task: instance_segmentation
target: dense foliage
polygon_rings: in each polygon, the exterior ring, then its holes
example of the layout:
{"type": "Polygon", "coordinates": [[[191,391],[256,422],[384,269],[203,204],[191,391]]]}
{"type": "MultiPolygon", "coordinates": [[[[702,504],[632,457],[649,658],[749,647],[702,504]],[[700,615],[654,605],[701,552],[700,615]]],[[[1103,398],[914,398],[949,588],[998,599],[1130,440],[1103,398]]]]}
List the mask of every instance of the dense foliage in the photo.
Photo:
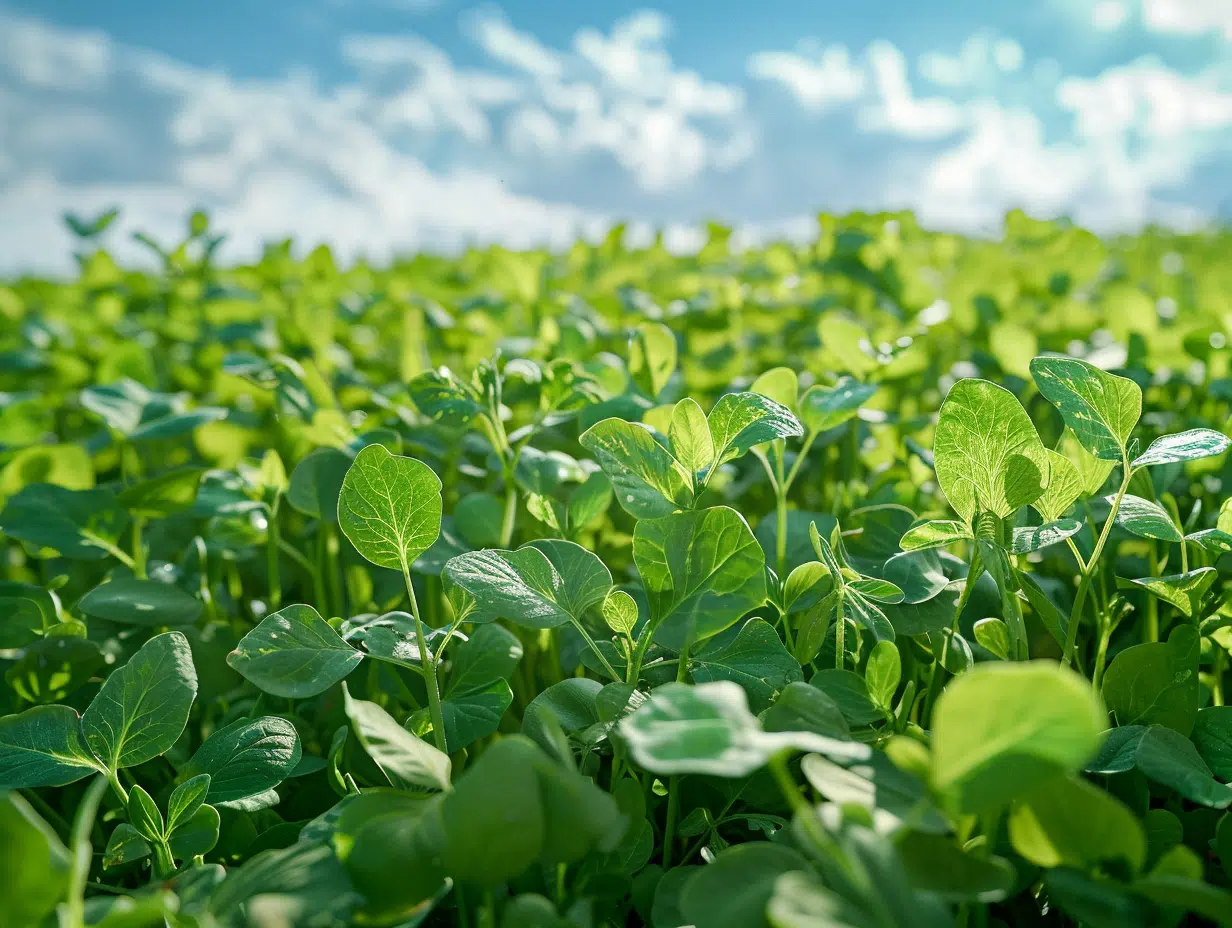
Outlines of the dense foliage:
{"type": "Polygon", "coordinates": [[[0,849],[5,877],[0,926],[403,926],[741,928],[1037,925],[1152,926],[1232,921],[1232,704],[1224,706],[1232,621],[1226,420],[1232,400],[1232,238],[1154,233],[1117,241],[1012,214],[998,243],[923,232],[906,216],[823,217],[818,241],[735,252],[718,226],[696,256],[624,246],[621,231],[558,255],[487,250],[340,269],[324,247],[298,260],[284,243],[249,267],[216,266],[218,238],[199,214],[180,245],[150,247],[157,270],[124,270],[101,248],[110,218],[73,219],[81,273],[71,281],[16,280],[0,288],[0,664],[0,849]]]}

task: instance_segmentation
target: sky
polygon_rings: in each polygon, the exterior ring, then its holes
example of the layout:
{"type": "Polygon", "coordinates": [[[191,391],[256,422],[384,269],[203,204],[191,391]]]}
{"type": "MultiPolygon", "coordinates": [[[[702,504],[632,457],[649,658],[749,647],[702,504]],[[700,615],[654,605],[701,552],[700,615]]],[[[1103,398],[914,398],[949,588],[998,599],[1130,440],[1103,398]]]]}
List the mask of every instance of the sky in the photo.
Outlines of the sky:
{"type": "Polygon", "coordinates": [[[139,229],[166,243],[180,240],[189,211],[204,207],[228,237],[222,255],[235,260],[256,256],[263,243],[291,236],[305,249],[325,241],[345,258],[451,251],[468,244],[559,245],[625,220],[641,236],[663,228],[674,247],[690,248],[707,219],[734,226],[743,242],[811,235],[818,212],[912,209],[928,227],[994,236],[1012,207],[1040,217],[1067,216],[1100,232],[1131,231],[1151,222],[1186,229],[1232,218],[1232,0],[878,0],[662,0],[651,7],[619,0],[226,0],[0,0],[0,273],[63,271],[73,260],[62,214],[122,210],[106,242],[126,258],[137,253],[130,234],[139,229]]]}

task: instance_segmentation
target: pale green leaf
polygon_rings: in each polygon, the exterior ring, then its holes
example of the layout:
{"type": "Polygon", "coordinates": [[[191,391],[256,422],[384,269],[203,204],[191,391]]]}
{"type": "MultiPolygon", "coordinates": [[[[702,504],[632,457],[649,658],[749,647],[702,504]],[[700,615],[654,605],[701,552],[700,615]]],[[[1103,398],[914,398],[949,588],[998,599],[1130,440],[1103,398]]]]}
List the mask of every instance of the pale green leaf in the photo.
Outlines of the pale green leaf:
{"type": "Polygon", "coordinates": [[[808,388],[800,399],[799,416],[804,427],[812,434],[841,426],[856,416],[860,407],[875,395],[879,388],[878,384],[864,384],[850,377],[843,377],[833,386],[814,385],[808,388]]]}
{"type": "Polygon", "coordinates": [[[750,385],[749,391],[769,398],[795,412],[798,398],[799,379],[795,371],[790,368],[781,366],[765,371],[750,385]]]}
{"type": "Polygon", "coordinates": [[[1012,393],[987,381],[967,379],[954,384],[942,405],[934,443],[934,461],[938,482],[952,507],[970,524],[977,511],[990,511],[1002,518],[1008,517],[1022,506],[1035,502],[1043,493],[1048,483],[1049,465],[1047,454],[1031,420],[1012,393]]]}
{"type": "Polygon", "coordinates": [[[1036,526],[1014,528],[1012,536],[1011,549],[1014,554],[1026,554],[1059,543],[1081,531],[1083,523],[1074,519],[1061,519],[1036,526]]]}
{"type": "Polygon", "coordinates": [[[383,445],[368,445],[360,451],[345,476],[338,499],[338,519],[340,527],[362,556],[378,566],[406,570],[420,554],[427,550],[439,535],[442,515],[441,481],[428,466],[412,458],[393,455],[383,445]]]}
{"type": "Polygon", "coordinates": [[[393,784],[401,788],[449,789],[451,764],[448,755],[413,734],[397,723],[385,710],[375,703],[354,699],[344,687],[344,707],[360,743],[371,758],[390,779],[393,784]]]}
{"type": "Polygon", "coordinates": [[[1120,860],[1133,872],[1140,872],[1145,863],[1147,848],[1145,834],[1134,813],[1122,802],[1102,789],[1076,777],[1056,777],[1035,787],[1016,801],[1009,819],[1009,836],[1015,850],[1032,863],[1048,869],[1064,866],[1086,869],[1111,861],[1120,860]]]}
{"type": "MultiPolygon", "coordinates": [[[[1128,493],[1123,496],[1116,517],[1116,525],[1136,536],[1170,542],[1182,542],[1183,535],[1173,522],[1167,511],[1155,502],[1128,493]]],[[[1104,500],[1112,505],[1116,497],[1108,496],[1104,500]]]]}
{"type": "Polygon", "coordinates": [[[686,397],[678,402],[672,412],[668,434],[671,442],[673,453],[682,466],[691,473],[698,474],[708,470],[714,459],[714,446],[705,414],[696,400],[686,397]]]}
{"type": "Polygon", "coordinates": [[[1077,467],[1064,455],[1047,448],[1047,455],[1050,467],[1049,483],[1044,493],[1033,503],[1034,507],[1046,521],[1054,521],[1062,518],[1069,509],[1084,493],[1083,478],[1077,467]]]}
{"type": "Polygon", "coordinates": [[[931,520],[910,528],[901,538],[899,543],[903,551],[922,551],[950,545],[973,538],[970,530],[964,522],[953,520],[931,520]]]}
{"type": "Polygon", "coordinates": [[[1030,370],[1042,395],[1058,408],[1066,424],[1081,444],[1098,459],[1115,461],[1120,459],[1131,434],[1141,415],[1142,391],[1134,381],[1105,372],[1085,361],[1061,357],[1037,357],[1030,363],[1030,370]]]}
{"type": "Polygon", "coordinates": [[[1161,436],[1151,443],[1146,451],[1131,462],[1133,468],[1190,461],[1217,455],[1226,450],[1229,444],[1229,438],[1220,432],[1205,428],[1197,428],[1178,433],[1161,436]]]}
{"type": "Polygon", "coordinates": [[[1188,618],[1195,618],[1202,597],[1217,577],[1216,568],[1204,567],[1181,574],[1159,577],[1148,577],[1128,580],[1128,583],[1144,588],[1153,595],[1175,606],[1188,618]]]}
{"type": "Polygon", "coordinates": [[[933,721],[933,784],[966,812],[998,808],[1029,789],[1059,773],[1076,772],[1097,754],[1107,722],[1102,701],[1085,678],[1050,661],[982,663],[949,683],[937,704],[933,721]]]}
{"type": "Polygon", "coordinates": [[[714,467],[741,456],[754,446],[776,439],[802,435],[803,430],[799,422],[788,408],[760,394],[746,392],[725,394],[718,400],[707,419],[714,450],[714,467]]]}
{"type": "Polygon", "coordinates": [[[636,518],[655,518],[692,505],[692,477],[653,436],[645,427],[616,418],[609,418],[595,424],[579,437],[580,444],[590,452],[611,482],[614,495],[622,508],[636,518]]]}
{"type": "Polygon", "coordinates": [[[651,621],[656,626],[655,642],[677,650],[688,641],[698,642],[727,628],[766,600],[765,554],[742,516],[728,507],[717,507],[695,512],[687,512],[638,522],[634,532],[633,555],[650,603],[651,621]]]}
{"type": "Polygon", "coordinates": [[[834,739],[811,732],[765,732],[749,710],[744,689],[732,681],[717,681],[692,686],[674,682],[658,687],[640,708],[622,721],[619,728],[637,763],[646,769],[659,774],[695,773],[728,777],[745,777],[763,766],[773,754],[787,747],[813,752],[841,760],[863,760],[869,756],[869,749],[862,744],[834,739]]]}
{"type": "Polygon", "coordinates": [[[677,340],[671,329],[661,323],[647,322],[638,327],[630,341],[628,366],[630,374],[640,389],[653,399],[660,393],[675,371],[677,360],[677,340]]]}

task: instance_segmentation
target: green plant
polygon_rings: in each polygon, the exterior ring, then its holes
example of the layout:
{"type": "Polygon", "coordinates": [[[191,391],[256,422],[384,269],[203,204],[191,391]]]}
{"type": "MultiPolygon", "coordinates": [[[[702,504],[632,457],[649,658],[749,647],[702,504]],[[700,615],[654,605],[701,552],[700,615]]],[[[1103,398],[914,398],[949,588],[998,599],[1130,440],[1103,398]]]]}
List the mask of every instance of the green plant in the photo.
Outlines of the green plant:
{"type": "Polygon", "coordinates": [[[16,280],[0,287],[0,541],[0,857],[13,886],[0,906],[0,926],[610,926],[911,926],[1232,924],[1232,709],[1223,702],[1232,631],[1228,427],[1232,412],[1225,233],[1102,241],[1077,228],[1011,214],[1001,243],[928,234],[907,215],[824,217],[817,241],[734,252],[719,227],[695,256],[626,246],[620,234],[558,254],[488,250],[340,268],[325,247],[298,258],[283,244],[248,266],[219,267],[207,217],[194,215],[183,243],[156,247],[159,271],[125,270],[101,248],[111,216],[70,219],[82,247],[77,281],[16,280]]]}

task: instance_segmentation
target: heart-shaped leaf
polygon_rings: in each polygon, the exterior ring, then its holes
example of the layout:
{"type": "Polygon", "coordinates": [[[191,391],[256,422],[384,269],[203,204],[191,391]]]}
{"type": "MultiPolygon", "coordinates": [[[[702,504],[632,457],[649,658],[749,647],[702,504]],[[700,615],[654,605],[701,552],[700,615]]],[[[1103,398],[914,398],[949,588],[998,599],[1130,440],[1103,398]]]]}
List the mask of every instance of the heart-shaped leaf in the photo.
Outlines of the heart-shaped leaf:
{"type": "Polygon", "coordinates": [[[1047,454],[1032,422],[1014,395],[1004,388],[986,381],[965,378],[954,385],[942,405],[934,442],[935,469],[938,481],[952,507],[970,524],[977,511],[989,511],[1002,518],[1039,499],[1048,485],[1049,465],[1047,454]]]}
{"type": "Polygon", "coordinates": [[[431,468],[416,459],[391,454],[383,445],[375,444],[362,448],[346,473],[338,496],[337,515],[339,526],[361,555],[378,566],[408,571],[410,566],[437,538],[440,532],[442,508],[441,482],[431,468]]]}
{"type": "Polygon", "coordinates": [[[579,438],[581,445],[590,452],[611,482],[614,495],[622,508],[637,519],[659,517],[692,505],[692,477],[653,436],[645,427],[616,418],[609,418],[595,424],[579,438]]]}
{"type": "Polygon", "coordinates": [[[180,632],[172,631],[150,638],[126,664],[111,673],[81,718],[81,727],[90,750],[112,771],[141,764],[170,750],[185,728],[197,690],[197,675],[188,641],[180,632]]]}
{"type": "Polygon", "coordinates": [[[717,507],[639,521],[634,531],[633,556],[649,599],[656,643],[678,651],[688,641],[698,642],[727,628],[766,600],[765,555],[742,516],[728,507],[717,507]]]}
{"type": "Polygon", "coordinates": [[[1121,458],[1130,436],[1141,415],[1142,391],[1134,381],[1105,372],[1087,362],[1071,358],[1055,357],[1037,357],[1030,362],[1030,371],[1041,393],[1058,408],[1066,424],[1081,444],[1098,459],[1115,461],[1121,458]]]}
{"type": "Polygon", "coordinates": [[[344,679],[363,659],[363,654],[347,644],[310,605],[292,605],[268,616],[242,638],[235,649],[227,657],[227,664],[267,693],[288,698],[305,698],[319,694],[344,679]]]}

